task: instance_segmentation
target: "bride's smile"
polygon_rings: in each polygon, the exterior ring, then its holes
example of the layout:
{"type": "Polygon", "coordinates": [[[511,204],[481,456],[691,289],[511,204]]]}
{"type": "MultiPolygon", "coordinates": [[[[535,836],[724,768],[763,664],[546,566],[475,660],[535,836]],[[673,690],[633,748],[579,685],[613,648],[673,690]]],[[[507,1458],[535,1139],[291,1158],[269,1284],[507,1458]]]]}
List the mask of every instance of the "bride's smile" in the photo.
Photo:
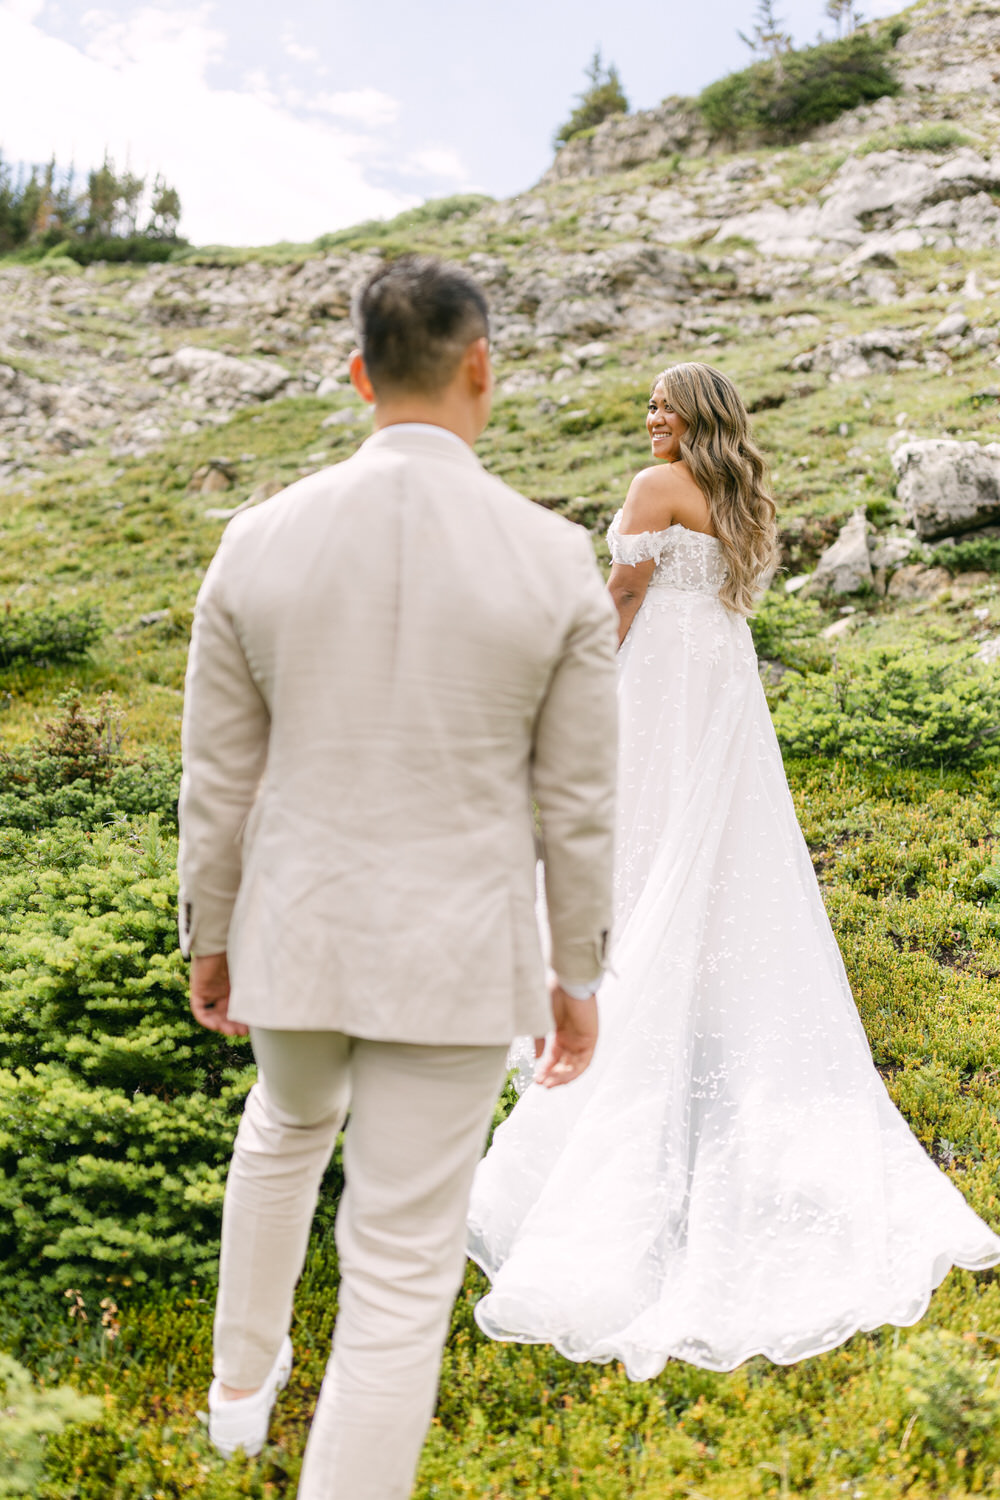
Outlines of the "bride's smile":
{"type": "Polygon", "coordinates": [[[650,398],[647,409],[646,424],[654,457],[669,462],[675,462],[680,456],[680,442],[687,430],[687,423],[669,406],[662,386],[657,385],[650,398]]]}

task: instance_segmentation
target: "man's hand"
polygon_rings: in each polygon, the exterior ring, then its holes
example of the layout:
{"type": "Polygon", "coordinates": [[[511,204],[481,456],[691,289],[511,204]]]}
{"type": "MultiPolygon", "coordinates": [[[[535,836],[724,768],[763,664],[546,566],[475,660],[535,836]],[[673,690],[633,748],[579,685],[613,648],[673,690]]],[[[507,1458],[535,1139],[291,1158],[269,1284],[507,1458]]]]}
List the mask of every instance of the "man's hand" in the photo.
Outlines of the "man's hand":
{"type": "MultiPolygon", "coordinates": [[[[573,999],[554,980],[550,985],[550,995],[555,1026],[555,1030],[535,1076],[535,1082],[548,1089],[571,1082],[583,1073],[591,1061],[598,1037],[598,1015],[596,995],[584,1000],[573,999]]],[[[545,1045],[544,1039],[536,1039],[536,1056],[541,1054],[545,1045]]]]}
{"type": "Polygon", "coordinates": [[[218,954],[193,956],[191,962],[190,987],[190,1008],[195,1019],[205,1028],[231,1036],[245,1036],[249,1030],[246,1025],[228,1019],[230,984],[227,956],[224,952],[218,954]]]}

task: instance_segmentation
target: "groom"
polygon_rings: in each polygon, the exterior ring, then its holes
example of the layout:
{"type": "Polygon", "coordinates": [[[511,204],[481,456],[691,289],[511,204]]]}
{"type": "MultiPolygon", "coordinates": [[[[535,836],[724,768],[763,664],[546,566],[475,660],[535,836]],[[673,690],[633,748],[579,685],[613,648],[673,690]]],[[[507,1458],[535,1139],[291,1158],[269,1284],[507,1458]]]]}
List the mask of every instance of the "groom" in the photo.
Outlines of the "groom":
{"type": "Polygon", "coordinates": [[[586,533],[524,499],[484,471],[470,448],[488,421],[492,390],[486,300],[460,268],[407,256],[374,274],[355,305],[362,352],[351,361],[354,386],[375,408],[375,432],[349,460],[305,479],[229,525],[198,597],[186,687],[180,854],[182,947],[191,955],[191,1009],[201,1024],[229,1035],[250,1033],[258,1070],[237,1135],[224,1206],[209,1433],[220,1451],[260,1451],[276,1395],[291,1370],[290,1317],[321,1180],[346,1115],[345,1189],[335,1226],[341,1279],[335,1338],[302,1469],[299,1500],[405,1500],[434,1403],[440,1355],[463,1266],[465,1207],[514,1034],[552,1035],[540,1075],[548,1087],[572,1081],[588,1064],[596,1039],[595,991],[609,925],[615,735],[614,624],[586,533]],[[554,975],[547,997],[533,906],[536,818],[545,862],[554,975]]]}

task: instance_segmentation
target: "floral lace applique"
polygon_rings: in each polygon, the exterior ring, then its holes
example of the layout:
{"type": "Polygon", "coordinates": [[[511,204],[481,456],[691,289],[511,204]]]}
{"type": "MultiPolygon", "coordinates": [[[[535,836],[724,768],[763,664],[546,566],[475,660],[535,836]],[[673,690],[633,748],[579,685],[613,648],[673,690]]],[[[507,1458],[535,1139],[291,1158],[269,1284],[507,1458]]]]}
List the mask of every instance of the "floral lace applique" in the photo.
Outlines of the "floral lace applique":
{"type": "Polygon", "coordinates": [[[630,567],[651,559],[657,564],[649,586],[664,586],[691,592],[717,594],[726,576],[726,566],[717,539],[676,524],[663,531],[624,535],[619,531],[622,511],[618,510],[608,530],[608,541],[613,561],[630,567]]]}

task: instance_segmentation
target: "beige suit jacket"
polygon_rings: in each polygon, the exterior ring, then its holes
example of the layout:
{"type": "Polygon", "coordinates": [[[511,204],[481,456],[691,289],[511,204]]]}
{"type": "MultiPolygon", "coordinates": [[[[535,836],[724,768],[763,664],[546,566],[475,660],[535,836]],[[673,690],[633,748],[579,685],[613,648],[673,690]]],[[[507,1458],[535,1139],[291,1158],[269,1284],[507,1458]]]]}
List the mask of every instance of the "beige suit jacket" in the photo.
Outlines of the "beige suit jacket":
{"type": "Polygon", "coordinates": [[[565,983],[587,983],[600,969],[610,922],[616,729],[613,615],[585,531],[531,503],[485,472],[471,451],[446,434],[389,427],[372,436],[351,459],[314,475],[230,522],[198,596],[186,684],[181,798],[180,913],[182,947],[196,954],[229,951],[232,1018],[265,1028],[336,1030],[361,1037],[427,1044],[495,1044],[548,1029],[550,1019],[534,909],[537,805],[546,875],[553,964],[565,983]]]}

